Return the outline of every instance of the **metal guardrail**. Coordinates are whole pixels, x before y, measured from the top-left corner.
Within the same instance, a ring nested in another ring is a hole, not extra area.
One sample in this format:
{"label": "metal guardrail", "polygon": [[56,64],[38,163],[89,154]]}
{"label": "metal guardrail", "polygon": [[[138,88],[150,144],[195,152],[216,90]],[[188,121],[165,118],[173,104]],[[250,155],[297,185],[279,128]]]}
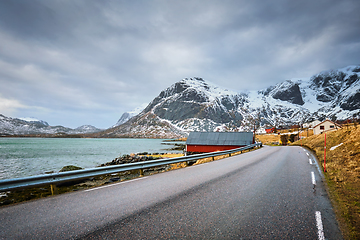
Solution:
{"label": "metal guardrail", "polygon": [[98,176],[105,175],[127,171],[134,170],[142,170],[148,168],[161,166],[170,164],[193,161],[196,160],[223,155],[235,153],[241,151],[257,147],[263,145],[260,143],[257,143],[240,148],[224,151],[207,153],[166,159],[162,159],[139,162],[123,164],[111,166],[101,167],[63,172],[27,177],[22,178],[8,179],[0,180],[0,192],[5,191],[24,188],[30,187],[34,187],[46,185],[51,185],[52,187],[56,184],[72,181],[80,180]]}

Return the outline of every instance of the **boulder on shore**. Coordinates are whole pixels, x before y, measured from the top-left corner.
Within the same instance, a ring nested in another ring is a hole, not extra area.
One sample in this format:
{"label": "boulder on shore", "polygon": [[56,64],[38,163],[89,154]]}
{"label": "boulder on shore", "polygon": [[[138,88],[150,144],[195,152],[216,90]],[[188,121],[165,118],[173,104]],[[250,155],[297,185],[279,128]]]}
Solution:
{"label": "boulder on shore", "polygon": [[71,165],[67,165],[69,166],[65,166],[58,172],[62,172],[71,171],[84,169],[82,168],[77,166]]}
{"label": "boulder on shore", "polygon": [[133,154],[129,155],[128,156],[127,154],[120,157],[116,158],[110,162],[105,163],[100,165],[100,167],[114,165],[129,163],[133,163],[138,162],[152,160],[159,159],[162,157],[156,157],[144,155]]}

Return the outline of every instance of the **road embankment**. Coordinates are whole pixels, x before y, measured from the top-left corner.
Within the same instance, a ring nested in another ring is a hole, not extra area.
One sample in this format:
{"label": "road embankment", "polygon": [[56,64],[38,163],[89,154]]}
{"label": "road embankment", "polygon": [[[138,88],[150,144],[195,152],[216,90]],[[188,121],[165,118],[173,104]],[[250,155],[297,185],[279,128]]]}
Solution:
{"label": "road embankment", "polygon": [[[315,135],[301,140],[294,143],[296,145],[300,145],[305,146],[312,150],[316,155],[322,170],[326,169],[324,175],[327,182],[329,193],[333,201],[337,216],[341,226],[345,238],[350,239],[360,239],[360,126],[346,126],[336,131],[326,133],[326,139],[324,133],[319,135]],[[326,140],[326,149],[325,146],[325,138]]]}

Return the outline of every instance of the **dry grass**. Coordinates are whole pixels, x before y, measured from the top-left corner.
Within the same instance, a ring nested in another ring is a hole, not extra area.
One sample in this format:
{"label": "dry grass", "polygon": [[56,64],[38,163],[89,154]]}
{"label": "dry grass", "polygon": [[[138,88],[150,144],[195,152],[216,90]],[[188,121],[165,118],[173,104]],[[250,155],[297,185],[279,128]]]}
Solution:
{"label": "dry grass", "polygon": [[262,135],[256,135],[256,138],[264,144],[267,145],[274,145],[274,144],[279,142],[280,138],[280,135],[274,134],[264,134]]}
{"label": "dry grass", "polygon": [[[167,154],[157,155],[150,155],[154,157],[170,158],[181,157],[185,155],[181,153],[165,153]],[[183,163],[170,164],[166,169],[166,171],[174,170],[177,169],[182,168],[187,166],[186,163],[183,162]]]}
{"label": "dry grass", "polygon": [[187,137],[182,138],[176,139],[176,141],[186,141],[187,139]]}
{"label": "dry grass", "polygon": [[[255,136],[258,141],[260,141],[265,145],[278,145],[280,140],[280,135],[276,134],[260,134]],[[302,138],[306,138],[312,136],[313,136],[313,130],[306,129],[302,129],[299,134]],[[278,132],[281,134],[289,134],[293,132],[297,134],[297,129],[292,129],[288,130],[282,130]]]}
{"label": "dry grass", "polygon": [[310,137],[314,135],[312,128],[311,130],[307,129],[304,130],[302,130],[300,134],[302,138],[303,137]]}
{"label": "dry grass", "polygon": [[185,155],[182,153],[165,153],[167,154],[157,155],[147,155],[150,156],[157,158],[159,157],[166,158],[170,158],[181,157]]}
{"label": "dry grass", "polygon": [[186,167],[188,165],[184,162],[180,163],[170,164],[167,169],[167,171],[169,171],[177,169]]}
{"label": "dry grass", "polygon": [[197,165],[205,163],[214,161],[222,159],[229,156],[230,155],[220,155],[222,156],[211,157],[206,158],[197,160],[194,165]]}
{"label": "dry grass", "polygon": [[[343,128],[337,131],[326,133],[326,170],[325,177],[327,181],[330,192],[330,195],[335,202],[335,209],[341,225],[345,238],[350,239],[360,239],[360,153],[360,127],[353,127]],[[310,148],[315,152],[319,160],[322,169],[324,169],[324,148],[325,134],[319,134],[301,140],[301,144]],[[300,141],[293,143],[299,145],[300,145]],[[337,146],[335,149],[331,150],[331,148]]]}
{"label": "dry grass", "polygon": [[[227,155],[223,155],[212,157],[210,157],[202,159],[197,160],[195,164],[193,165],[197,165],[209,162],[218,160],[223,159],[229,157],[229,154],[225,154]],[[238,153],[232,153],[231,156],[237,155],[242,153],[240,152],[236,152]],[[247,149],[246,151],[248,151]],[[244,150],[243,152],[245,152]]]}

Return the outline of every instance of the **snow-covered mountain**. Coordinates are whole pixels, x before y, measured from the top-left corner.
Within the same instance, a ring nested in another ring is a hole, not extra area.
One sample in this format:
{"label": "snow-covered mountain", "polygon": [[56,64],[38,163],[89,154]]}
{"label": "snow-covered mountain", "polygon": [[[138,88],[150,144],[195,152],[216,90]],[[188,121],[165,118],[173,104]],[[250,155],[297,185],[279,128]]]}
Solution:
{"label": "snow-covered mountain", "polygon": [[83,125],[81,126],[69,131],[68,133],[71,134],[88,133],[93,133],[98,132],[103,130],[98,128],[97,128],[91,125]]}
{"label": "snow-covered mountain", "polygon": [[321,72],[308,79],[295,79],[287,80],[276,85],[259,91],[243,92],[237,92],[225,89],[201,78],[186,78],[176,83],[164,90],[140,113],[120,125],[99,134],[104,137],[177,137],[186,136],[189,131],[219,131],[250,130],[259,126],[276,126],[297,124],[319,119],[331,118],[340,120],[360,115],[360,66],[349,66],[341,69]]}
{"label": "snow-covered mountain", "polygon": [[50,126],[46,121],[39,120],[32,118],[15,118],[7,117],[1,114],[0,115],[0,136],[19,135],[24,135],[47,134],[73,134],[88,133],[92,133],[101,131],[102,130],[89,125],[86,125],[73,129],[61,126]]}

